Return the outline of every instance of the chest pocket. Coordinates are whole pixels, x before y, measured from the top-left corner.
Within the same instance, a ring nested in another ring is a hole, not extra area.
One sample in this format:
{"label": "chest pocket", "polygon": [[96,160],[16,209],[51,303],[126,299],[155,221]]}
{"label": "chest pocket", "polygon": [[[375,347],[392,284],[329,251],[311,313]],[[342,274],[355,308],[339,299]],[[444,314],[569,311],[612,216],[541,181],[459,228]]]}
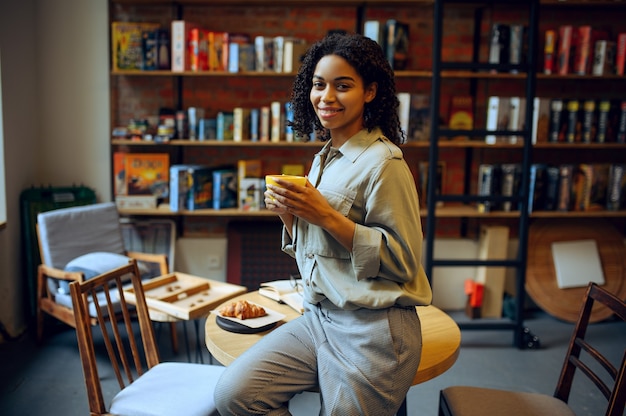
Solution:
{"label": "chest pocket", "polygon": [[[350,253],[329,234],[324,230],[318,227],[308,227],[309,238],[307,240],[307,253],[327,257],[341,259],[350,259]],[[356,191],[340,187],[326,185],[317,188],[327,200],[332,207],[343,215],[347,217],[356,197]]]}

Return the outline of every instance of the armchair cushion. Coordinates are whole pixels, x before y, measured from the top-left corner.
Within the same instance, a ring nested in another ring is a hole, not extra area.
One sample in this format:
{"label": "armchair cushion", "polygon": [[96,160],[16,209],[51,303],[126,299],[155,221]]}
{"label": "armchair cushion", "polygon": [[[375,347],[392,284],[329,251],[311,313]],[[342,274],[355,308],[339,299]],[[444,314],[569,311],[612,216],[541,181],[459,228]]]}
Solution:
{"label": "armchair cushion", "polygon": [[[130,258],[124,255],[114,253],[102,252],[95,252],[82,255],[68,262],[64,269],[65,271],[78,272],[83,272],[85,280],[88,280],[103,273],[128,264]],[[69,281],[60,280],[57,292],[69,295]]]}

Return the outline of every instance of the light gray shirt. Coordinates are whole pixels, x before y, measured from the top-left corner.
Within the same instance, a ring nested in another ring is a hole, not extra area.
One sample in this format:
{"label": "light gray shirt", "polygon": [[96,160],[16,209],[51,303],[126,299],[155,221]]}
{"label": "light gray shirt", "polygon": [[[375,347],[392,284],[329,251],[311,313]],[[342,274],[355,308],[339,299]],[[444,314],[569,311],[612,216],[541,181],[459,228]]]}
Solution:
{"label": "light gray shirt", "polygon": [[423,238],[419,213],[419,204],[414,179],[400,149],[385,137],[378,128],[370,132],[363,130],[352,137],[338,149],[333,148],[330,141],[315,155],[309,175],[309,180],[335,209],[356,223],[352,252],[347,250],[325,230],[294,217],[293,238],[283,229],[282,250],[295,258],[303,281],[305,301],[316,304],[325,299],[343,309],[367,308],[376,309],[394,306],[428,305],[432,298],[431,288],[421,263],[422,243]]}

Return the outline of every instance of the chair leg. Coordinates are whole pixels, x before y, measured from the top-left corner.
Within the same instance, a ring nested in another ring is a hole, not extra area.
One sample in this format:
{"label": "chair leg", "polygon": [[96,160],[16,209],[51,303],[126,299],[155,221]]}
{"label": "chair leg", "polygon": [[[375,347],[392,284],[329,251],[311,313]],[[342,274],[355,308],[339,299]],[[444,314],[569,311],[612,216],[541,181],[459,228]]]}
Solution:
{"label": "chair leg", "polygon": [[172,345],[173,352],[177,354],[178,352],[178,340],[176,328],[176,322],[170,322],[171,343]]}

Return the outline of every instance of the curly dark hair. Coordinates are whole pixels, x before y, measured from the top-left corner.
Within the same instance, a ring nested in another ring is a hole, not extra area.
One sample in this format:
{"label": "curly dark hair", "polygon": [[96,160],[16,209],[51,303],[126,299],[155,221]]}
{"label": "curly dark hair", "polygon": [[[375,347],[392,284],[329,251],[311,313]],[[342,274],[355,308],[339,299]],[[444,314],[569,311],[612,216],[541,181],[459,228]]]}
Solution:
{"label": "curly dark hair", "polygon": [[336,55],[343,58],[353,67],[363,80],[365,87],[374,82],[378,84],[376,96],[371,102],[365,104],[364,111],[364,127],[370,131],[378,126],[387,138],[396,144],[405,143],[405,134],[401,128],[398,113],[399,102],[396,93],[394,73],[380,45],[371,39],[358,34],[331,34],[311,46],[303,58],[302,64],[296,76],[291,93],[290,104],[293,111],[293,121],[288,123],[293,129],[295,134],[300,137],[308,137],[315,130],[317,137],[322,141],[330,140],[330,132],[323,127],[316,114],[309,98],[312,87],[315,68],[320,59],[328,55]]}

